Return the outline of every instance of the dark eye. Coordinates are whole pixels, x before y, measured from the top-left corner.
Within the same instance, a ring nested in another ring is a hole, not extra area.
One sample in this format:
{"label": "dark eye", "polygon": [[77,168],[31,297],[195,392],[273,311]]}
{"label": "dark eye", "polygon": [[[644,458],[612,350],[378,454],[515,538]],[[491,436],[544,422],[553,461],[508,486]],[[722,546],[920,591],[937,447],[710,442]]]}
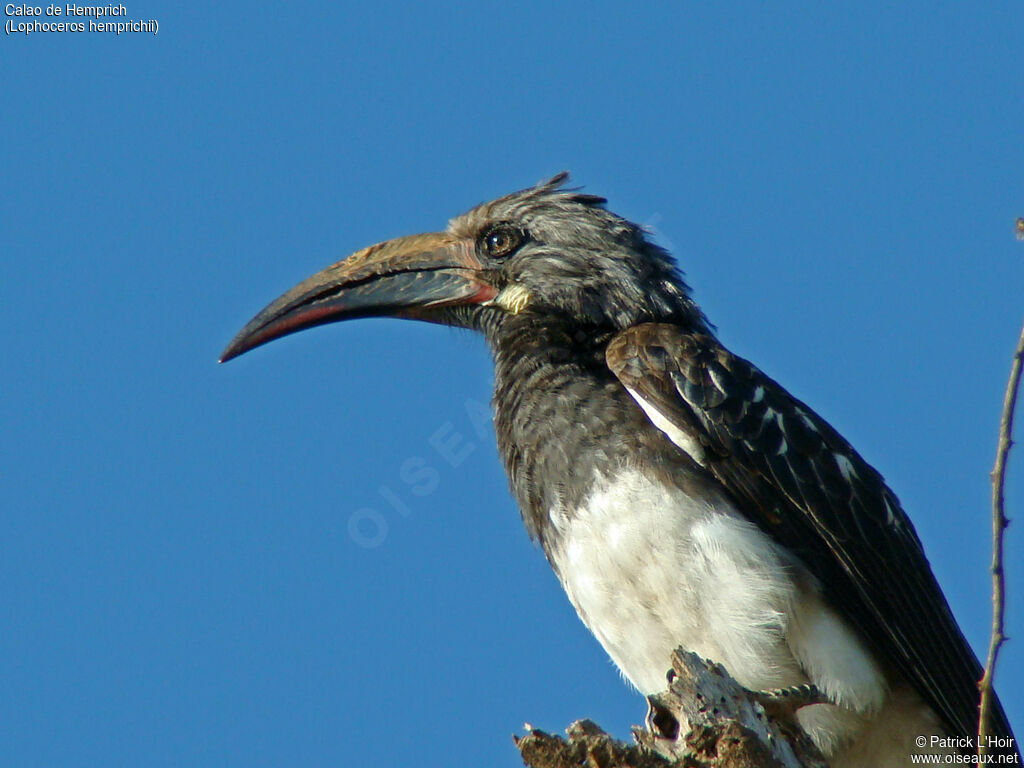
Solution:
{"label": "dark eye", "polygon": [[524,238],[521,231],[511,225],[498,225],[486,231],[482,238],[482,246],[487,255],[493,258],[499,258],[507,256],[516,250],[521,244]]}

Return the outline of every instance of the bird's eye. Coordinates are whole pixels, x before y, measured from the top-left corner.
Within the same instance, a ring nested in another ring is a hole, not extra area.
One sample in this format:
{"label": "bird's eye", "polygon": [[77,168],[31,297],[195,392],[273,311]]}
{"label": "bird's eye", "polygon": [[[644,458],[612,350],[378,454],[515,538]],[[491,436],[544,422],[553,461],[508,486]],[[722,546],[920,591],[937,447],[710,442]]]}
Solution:
{"label": "bird's eye", "polygon": [[521,231],[511,225],[498,225],[486,231],[482,238],[483,249],[487,255],[493,258],[501,258],[509,255],[519,247],[524,239]]}

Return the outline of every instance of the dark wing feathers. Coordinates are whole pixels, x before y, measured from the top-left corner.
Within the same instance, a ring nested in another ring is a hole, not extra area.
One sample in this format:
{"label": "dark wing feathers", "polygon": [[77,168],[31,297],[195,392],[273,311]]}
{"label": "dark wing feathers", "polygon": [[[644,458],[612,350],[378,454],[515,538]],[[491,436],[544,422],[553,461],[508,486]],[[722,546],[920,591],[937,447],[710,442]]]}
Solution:
{"label": "dark wing feathers", "polygon": [[[820,581],[828,599],[855,625],[879,655],[907,678],[956,735],[975,734],[980,666],[963,636],[934,577],[913,526],[881,476],[824,420],[748,362],[729,353],[711,336],[687,333],[677,326],[651,323],[629,328],[612,339],[606,351],[607,364],[620,381],[683,432],[696,438],[706,450],[705,466],[726,487],[742,511],[779,542],[796,553]],[[996,734],[1011,734],[1001,708],[991,724]]]}

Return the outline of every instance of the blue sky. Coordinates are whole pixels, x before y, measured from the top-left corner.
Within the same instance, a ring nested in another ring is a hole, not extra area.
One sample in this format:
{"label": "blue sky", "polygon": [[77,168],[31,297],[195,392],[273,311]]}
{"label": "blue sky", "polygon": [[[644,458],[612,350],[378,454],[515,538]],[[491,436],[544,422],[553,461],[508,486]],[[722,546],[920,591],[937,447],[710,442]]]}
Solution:
{"label": "blue sky", "polygon": [[[202,4],[126,3],[130,19],[157,19],[158,35],[45,34],[3,36],[0,199],[2,222],[0,461],[0,751],[7,765],[233,766],[409,764],[518,766],[510,736],[526,721],[551,731],[587,715],[622,737],[645,711],[575,615],[517,517],[484,420],[492,373],[483,343],[465,332],[386,319],[309,330],[218,367],[221,347],[262,306],[301,278],[362,246],[393,236],[436,229],[467,207],[566,169],[617,212],[648,225],[679,260],[723,340],[829,419],[886,477],[911,513],[954,610],[977,650],[988,640],[988,494],[999,407],[1024,303],[1024,247],[1013,238],[1013,218],[1024,213],[1024,74],[1017,3],[860,3],[848,8],[751,3]],[[1009,636],[998,680],[1017,732],[1024,732],[1024,543],[1017,525],[1009,533]],[[1024,456],[1011,460],[1008,509],[1020,520]],[[406,481],[410,467],[431,467],[437,483],[422,496]],[[457,434],[467,454],[453,464],[434,445]],[[444,757],[423,760],[423,744],[439,744],[461,733]],[[350,520],[362,514],[378,523],[351,536]]]}

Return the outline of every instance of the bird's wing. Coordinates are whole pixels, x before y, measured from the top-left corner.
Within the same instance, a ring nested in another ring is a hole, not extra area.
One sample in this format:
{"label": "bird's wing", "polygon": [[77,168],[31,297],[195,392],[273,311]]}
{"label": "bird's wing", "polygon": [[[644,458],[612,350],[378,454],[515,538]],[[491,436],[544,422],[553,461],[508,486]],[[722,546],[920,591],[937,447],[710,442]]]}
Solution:
{"label": "bird's wing", "polygon": [[[980,666],[962,634],[933,575],[914,528],[882,477],[824,420],[750,363],[728,352],[711,336],[688,333],[677,326],[649,323],[626,329],[613,338],[605,351],[608,366],[663,432],[706,467],[726,488],[746,516],[801,559],[822,584],[827,599],[861,632],[879,657],[901,671],[955,734],[975,734]],[[1001,709],[992,722],[992,732],[1009,735],[1009,727]]]}

